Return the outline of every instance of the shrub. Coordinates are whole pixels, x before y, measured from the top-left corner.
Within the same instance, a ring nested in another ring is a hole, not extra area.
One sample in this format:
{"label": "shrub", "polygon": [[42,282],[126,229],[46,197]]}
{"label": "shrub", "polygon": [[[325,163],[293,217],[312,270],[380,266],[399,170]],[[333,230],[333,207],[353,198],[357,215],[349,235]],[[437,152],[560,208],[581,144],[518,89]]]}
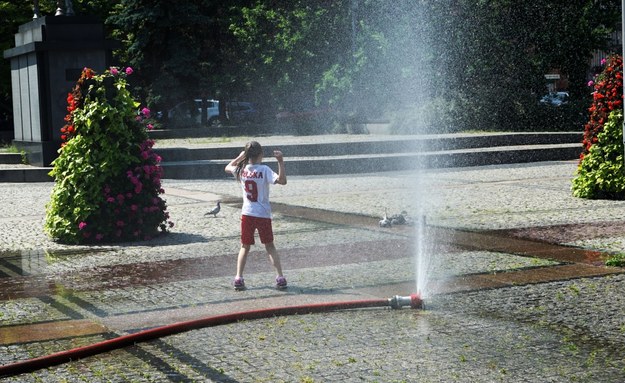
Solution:
{"label": "shrub", "polygon": [[587,154],[583,156],[577,170],[577,174],[572,183],[573,196],[592,199],[604,198],[609,199],[625,199],[625,175],[623,167],[624,156],[623,133],[623,110],[615,110],[610,113],[602,130],[597,136]]}
{"label": "shrub", "polygon": [[132,73],[131,67],[123,70],[113,67],[99,75],[89,68],[84,69],[74,89],[68,96],[66,124],[61,130],[63,142],[50,174],[56,180],[46,212],[45,230],[56,241],[73,244],[147,239],[164,232],[173,225],[166,210],[166,203],[162,198],[160,157],[152,151],[153,141],[148,139],[146,121],[151,112],[146,107],[139,111],[139,103],[134,101],[128,88],[126,77]]}

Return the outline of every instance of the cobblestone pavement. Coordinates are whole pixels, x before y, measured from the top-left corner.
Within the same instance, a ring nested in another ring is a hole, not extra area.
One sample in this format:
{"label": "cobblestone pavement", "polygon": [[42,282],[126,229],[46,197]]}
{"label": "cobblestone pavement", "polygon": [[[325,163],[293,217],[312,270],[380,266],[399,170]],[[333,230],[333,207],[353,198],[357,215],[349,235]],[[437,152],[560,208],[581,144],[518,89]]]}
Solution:
{"label": "cobblestone pavement", "polygon": [[[578,225],[576,235],[560,235],[552,242],[592,250],[625,252],[625,201],[582,201],[571,196],[570,185],[576,162],[544,163],[432,170],[421,173],[397,172],[348,176],[290,177],[288,185],[272,188],[276,241],[290,286],[286,292],[272,289],[274,275],[260,246],[255,247],[246,272],[247,291],[235,292],[230,285],[238,249],[239,191],[233,180],[164,181],[165,195],[175,226],[171,234],[151,241],[110,246],[66,246],[50,241],[41,230],[52,184],[3,184],[0,188],[0,302],[0,364],[6,364],[98,342],[144,329],[207,316],[271,307],[380,298],[415,291],[415,249],[427,248],[430,261],[428,273],[432,282],[449,288],[429,291],[425,310],[373,308],[252,320],[189,331],[41,370],[0,379],[7,382],[537,382],[625,382],[625,273],[590,262],[583,266],[596,271],[593,277],[575,276],[558,277],[558,270],[571,263],[558,256],[534,256],[519,252],[508,253],[476,244],[472,247],[456,245],[453,240],[421,241],[414,226],[378,227],[377,221],[386,210],[388,216],[405,210],[410,218],[425,216],[428,226],[483,233],[548,227],[566,231],[572,224]],[[471,285],[472,277],[516,280],[501,287]],[[612,228],[604,232],[588,230],[589,235],[579,235],[579,228],[599,225]],[[215,217],[203,215],[221,199],[222,211]],[[458,290],[464,280],[469,286]]]}

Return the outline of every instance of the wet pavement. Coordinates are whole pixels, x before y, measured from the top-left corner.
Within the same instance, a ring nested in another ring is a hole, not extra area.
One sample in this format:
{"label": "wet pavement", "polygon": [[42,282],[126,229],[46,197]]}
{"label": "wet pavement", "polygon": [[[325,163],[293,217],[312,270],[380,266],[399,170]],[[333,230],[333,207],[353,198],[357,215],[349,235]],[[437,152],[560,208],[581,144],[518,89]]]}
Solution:
{"label": "wet pavement", "polygon": [[[164,180],[165,196],[175,226],[171,234],[151,241],[110,246],[67,246],[49,241],[41,229],[52,183],[3,184],[0,190],[0,299],[0,364],[7,364],[106,340],[155,327],[212,316],[275,307],[385,298],[415,292],[414,255],[420,243],[431,253],[426,310],[372,308],[251,320],[184,332],[40,370],[0,379],[7,382],[558,382],[621,382],[625,380],[625,270],[602,266],[608,252],[625,252],[625,201],[589,201],[572,198],[569,188],[576,162],[543,163],[336,176],[290,177],[288,185],[273,187],[274,232],[290,288],[284,292],[273,289],[274,274],[260,245],[254,247],[246,269],[247,291],[235,292],[231,285],[238,248],[239,190],[234,180]],[[424,213],[427,223],[424,237],[411,224],[380,228],[378,222],[385,209],[390,216],[405,210],[413,220]],[[203,215],[221,200],[223,210],[215,217]]]}

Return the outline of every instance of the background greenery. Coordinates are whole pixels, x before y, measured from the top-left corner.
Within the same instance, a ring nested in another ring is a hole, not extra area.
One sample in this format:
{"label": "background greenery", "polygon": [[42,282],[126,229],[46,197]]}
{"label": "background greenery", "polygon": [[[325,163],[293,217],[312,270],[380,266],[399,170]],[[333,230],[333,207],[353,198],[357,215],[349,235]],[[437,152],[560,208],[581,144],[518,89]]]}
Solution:
{"label": "background greenery", "polygon": [[[581,130],[587,116],[590,92],[586,85],[592,49],[608,49],[608,33],[619,27],[621,2],[617,0],[596,0],[524,2],[505,0],[318,0],[194,0],[182,1],[146,0],[74,0],[74,9],[78,15],[96,15],[104,20],[109,34],[123,43],[123,48],[115,52],[116,64],[132,66],[137,71],[132,86],[139,98],[154,110],[167,110],[181,101],[200,97],[252,101],[257,103],[271,123],[279,111],[304,112],[295,116],[306,124],[306,133],[344,130],[346,125],[373,119],[390,120],[396,133],[445,132],[464,130]],[[32,1],[0,1],[0,50],[11,48],[17,27],[32,18]],[[545,72],[556,67],[568,76],[572,102],[561,108],[540,107],[539,100],[546,92]],[[0,59],[0,114],[11,115],[9,61]],[[41,0],[42,14],[54,14],[55,2]]]}

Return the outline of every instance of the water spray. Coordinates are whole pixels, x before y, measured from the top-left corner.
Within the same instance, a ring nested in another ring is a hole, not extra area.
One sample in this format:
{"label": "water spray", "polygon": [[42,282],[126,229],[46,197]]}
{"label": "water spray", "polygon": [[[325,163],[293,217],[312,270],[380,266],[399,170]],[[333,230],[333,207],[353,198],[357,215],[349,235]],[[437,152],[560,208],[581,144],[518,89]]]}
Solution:
{"label": "water spray", "polygon": [[301,315],[352,309],[380,307],[389,307],[393,309],[400,309],[408,306],[413,309],[423,309],[424,305],[420,293],[415,293],[408,296],[394,296],[388,299],[380,299],[322,303],[254,310],[214,316],[162,326],[145,330],[89,345],[55,353],[31,359],[0,366],[0,377],[12,376],[20,374],[27,373],[110,351],[143,342],[196,329],[234,323],[245,320],[260,319],[290,315]]}

